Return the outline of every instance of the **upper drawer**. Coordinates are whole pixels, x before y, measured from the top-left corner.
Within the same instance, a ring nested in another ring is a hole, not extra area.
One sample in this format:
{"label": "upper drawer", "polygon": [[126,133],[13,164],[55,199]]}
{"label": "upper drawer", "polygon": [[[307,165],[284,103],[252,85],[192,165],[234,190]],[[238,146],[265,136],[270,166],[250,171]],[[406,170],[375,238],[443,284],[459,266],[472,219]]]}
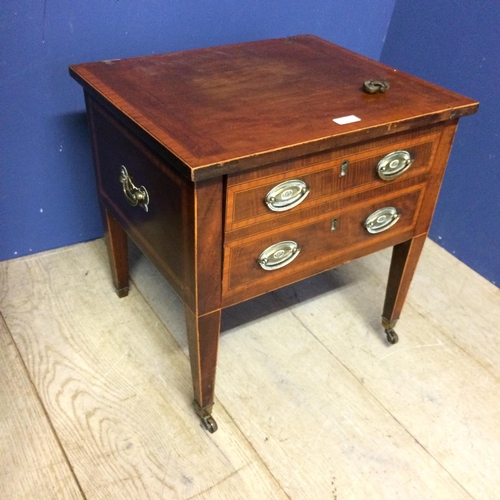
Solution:
{"label": "upper drawer", "polygon": [[287,217],[300,211],[325,202],[326,199],[332,200],[371,190],[389,184],[397,184],[401,181],[408,185],[408,179],[420,176],[416,182],[421,182],[421,175],[429,169],[437,147],[440,133],[436,132],[416,137],[407,136],[394,138],[388,138],[381,143],[369,143],[359,150],[347,149],[341,150],[329,155],[324,153],[307,159],[296,160],[297,168],[283,172],[277,164],[271,174],[267,168],[262,177],[256,178],[252,173],[230,176],[228,180],[226,214],[226,231],[231,231],[267,221],[282,218],[281,224],[288,223]]}

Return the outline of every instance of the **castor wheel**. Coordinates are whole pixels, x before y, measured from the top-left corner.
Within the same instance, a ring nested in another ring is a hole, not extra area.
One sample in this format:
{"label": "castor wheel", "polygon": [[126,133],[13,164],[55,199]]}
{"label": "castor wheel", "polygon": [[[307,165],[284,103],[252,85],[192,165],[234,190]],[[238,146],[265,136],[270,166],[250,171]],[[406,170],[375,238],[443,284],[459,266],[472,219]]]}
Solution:
{"label": "castor wheel", "polygon": [[205,417],[201,419],[205,428],[211,433],[217,432],[218,428],[218,427],[216,422],[214,418],[210,415]]}
{"label": "castor wheel", "polygon": [[193,404],[195,411],[200,418],[205,429],[211,433],[218,431],[218,426],[215,420],[211,415],[213,403],[203,408],[200,406],[196,400],[194,399]]}
{"label": "castor wheel", "polygon": [[385,334],[386,332],[387,339],[390,344],[395,344],[397,343],[399,339],[397,334],[394,329],[390,328],[391,329],[385,329]]}

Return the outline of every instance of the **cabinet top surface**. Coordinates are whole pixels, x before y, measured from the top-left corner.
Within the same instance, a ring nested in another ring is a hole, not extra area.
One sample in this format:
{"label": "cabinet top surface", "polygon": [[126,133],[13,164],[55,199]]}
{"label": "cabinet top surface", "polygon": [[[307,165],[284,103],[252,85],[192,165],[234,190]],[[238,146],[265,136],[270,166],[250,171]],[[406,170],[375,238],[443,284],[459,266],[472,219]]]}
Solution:
{"label": "cabinet top surface", "polygon": [[[128,117],[150,137],[182,162],[194,180],[257,166],[256,160],[267,162],[373,138],[387,133],[430,124],[473,113],[477,110],[477,102],[409,75],[310,35],[284,38],[127,59],[89,63],[70,66],[70,73],[91,95]],[[390,88],[386,93],[368,94],[362,91],[363,82],[369,79],[382,79],[390,82]],[[341,125],[332,120],[353,115],[360,120]]]}

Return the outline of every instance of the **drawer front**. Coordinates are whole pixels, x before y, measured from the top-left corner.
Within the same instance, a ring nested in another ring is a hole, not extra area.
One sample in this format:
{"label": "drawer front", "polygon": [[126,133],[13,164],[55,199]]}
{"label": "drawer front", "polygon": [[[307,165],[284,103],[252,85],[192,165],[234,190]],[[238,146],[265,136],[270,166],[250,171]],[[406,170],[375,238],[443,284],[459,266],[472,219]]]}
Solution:
{"label": "drawer front", "polygon": [[[127,130],[96,103],[92,101],[90,109],[95,131],[95,161],[99,198],[141,249],[168,279],[181,295],[185,271],[185,258],[187,239],[186,228],[182,221],[182,214],[187,212],[189,187],[187,181],[164,164],[163,160],[130,134]],[[144,201],[145,197],[148,203],[146,208]]]}
{"label": "drawer front", "polygon": [[[363,193],[375,189],[396,190],[399,182],[407,183],[413,179],[419,183],[422,175],[428,172],[438,144],[439,132],[419,137],[387,139],[381,147],[369,144],[359,151],[346,150],[335,153],[336,158],[321,162],[325,155],[319,156],[319,163],[276,174],[254,178],[252,173],[236,176],[234,180],[229,177],[228,182],[226,214],[226,230],[231,231],[271,221],[272,226],[278,217],[282,225],[296,218],[298,212],[310,210],[328,200],[333,200],[359,193],[361,198]],[[294,187],[294,183],[300,183],[306,187],[302,196]],[[278,207],[272,206],[273,197]],[[272,193],[278,188],[278,197]],[[281,168],[277,165],[274,171]],[[287,206],[287,195],[290,202]],[[290,189],[286,189],[289,182]]]}
{"label": "drawer front", "polygon": [[224,259],[225,264],[223,286],[223,295],[226,305],[239,301],[243,295],[248,298],[296,281],[310,275],[324,271],[342,263],[342,257],[346,261],[371,252],[376,248],[393,245],[412,237],[414,224],[420,207],[424,185],[420,184],[412,187],[405,192],[379,199],[360,205],[354,205],[341,211],[324,214],[319,218],[304,224],[296,224],[260,237],[251,237],[226,244]]}

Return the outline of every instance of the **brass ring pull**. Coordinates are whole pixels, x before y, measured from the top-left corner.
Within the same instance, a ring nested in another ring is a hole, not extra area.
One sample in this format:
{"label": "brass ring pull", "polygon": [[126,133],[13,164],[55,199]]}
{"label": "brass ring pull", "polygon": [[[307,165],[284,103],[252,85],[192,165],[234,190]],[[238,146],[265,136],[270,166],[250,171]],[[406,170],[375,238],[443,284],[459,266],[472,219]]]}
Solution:
{"label": "brass ring pull", "polygon": [[383,80],[366,80],[363,85],[364,92],[371,94],[379,93],[383,93],[387,91],[390,87],[389,81]]}
{"label": "brass ring pull", "polygon": [[149,196],[148,192],[144,186],[136,187],[132,181],[125,166],[122,165],[119,179],[122,184],[123,192],[128,203],[132,206],[139,206],[143,208],[148,213]]}

